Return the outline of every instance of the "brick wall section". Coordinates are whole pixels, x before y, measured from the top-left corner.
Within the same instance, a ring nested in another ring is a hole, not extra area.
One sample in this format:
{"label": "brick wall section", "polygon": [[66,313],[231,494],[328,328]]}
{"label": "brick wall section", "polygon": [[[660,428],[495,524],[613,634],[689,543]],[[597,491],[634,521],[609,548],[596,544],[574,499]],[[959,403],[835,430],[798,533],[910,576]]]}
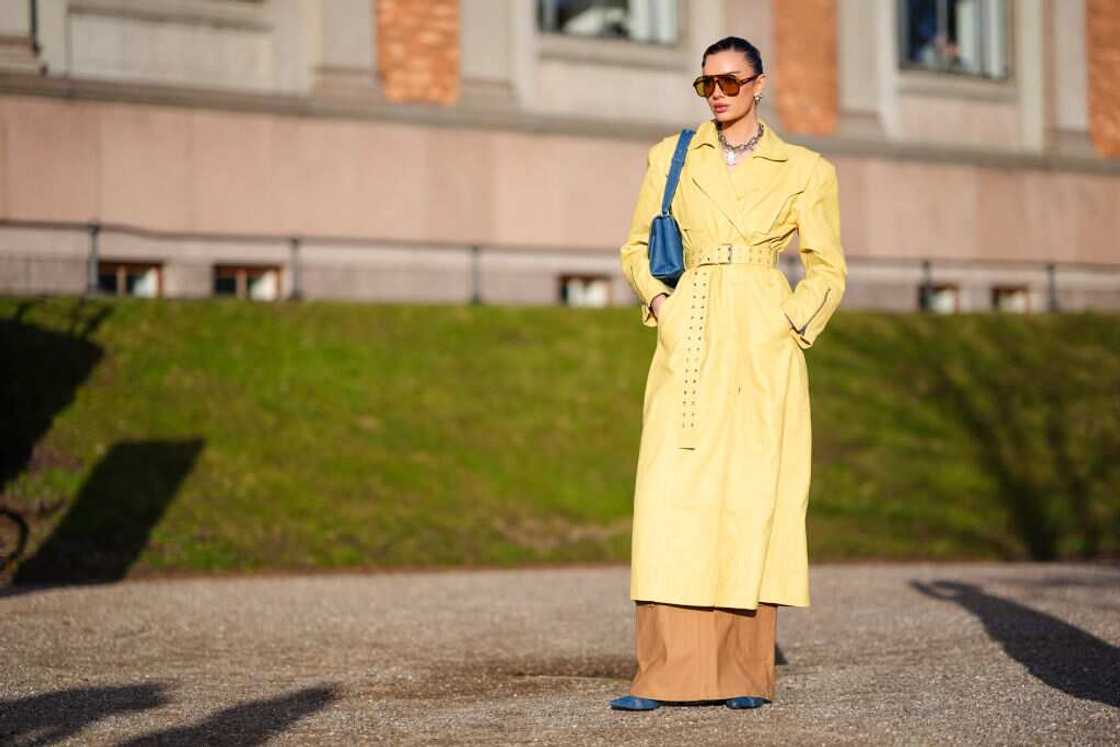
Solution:
{"label": "brick wall section", "polygon": [[774,25],[774,63],[780,82],[775,88],[777,110],[784,128],[789,132],[826,135],[834,131],[837,119],[838,97],[837,0],[772,0]]}
{"label": "brick wall section", "polygon": [[1120,157],[1120,3],[1115,0],[1088,0],[1086,8],[1086,42],[1088,77],[1088,103],[1090,135],[1097,150],[1104,156]]}
{"label": "brick wall section", "polygon": [[391,101],[453,104],[459,97],[460,45],[459,0],[371,0],[375,6],[378,69],[385,97]]}

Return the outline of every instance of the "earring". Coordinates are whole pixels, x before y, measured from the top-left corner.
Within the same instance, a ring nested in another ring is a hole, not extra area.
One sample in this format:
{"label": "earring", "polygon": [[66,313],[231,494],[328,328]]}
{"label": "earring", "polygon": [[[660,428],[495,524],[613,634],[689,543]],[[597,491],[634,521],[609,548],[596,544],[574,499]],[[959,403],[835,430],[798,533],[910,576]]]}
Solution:
{"label": "earring", "polygon": [[762,98],[762,94],[757,94],[753,97],[756,104],[760,102]]}

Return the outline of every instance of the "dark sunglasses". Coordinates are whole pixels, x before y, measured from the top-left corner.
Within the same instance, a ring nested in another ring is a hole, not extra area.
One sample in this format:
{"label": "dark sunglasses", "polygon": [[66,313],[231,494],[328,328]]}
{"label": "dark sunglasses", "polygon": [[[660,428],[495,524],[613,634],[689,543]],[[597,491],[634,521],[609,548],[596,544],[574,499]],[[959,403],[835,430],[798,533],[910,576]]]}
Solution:
{"label": "dark sunglasses", "polygon": [[699,96],[706,98],[712,95],[718,82],[721,91],[728,96],[737,96],[742,86],[758,78],[763,73],[759,73],[741,80],[732,74],[712,75],[702,75],[693,82],[694,89]]}

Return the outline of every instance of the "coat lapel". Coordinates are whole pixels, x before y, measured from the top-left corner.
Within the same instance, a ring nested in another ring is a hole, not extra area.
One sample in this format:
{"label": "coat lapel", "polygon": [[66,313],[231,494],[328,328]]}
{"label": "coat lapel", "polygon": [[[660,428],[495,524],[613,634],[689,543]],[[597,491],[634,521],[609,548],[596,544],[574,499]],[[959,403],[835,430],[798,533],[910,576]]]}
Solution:
{"label": "coat lapel", "polygon": [[712,201],[745,239],[747,233],[739,220],[739,212],[736,195],[727,167],[724,162],[714,123],[710,119],[699,126],[691,144],[689,157],[695,159],[690,172],[692,182]]}
{"label": "coat lapel", "polygon": [[[707,120],[698,127],[690,147],[689,158],[695,159],[690,172],[692,182],[713,202],[745,239],[750,235],[748,223],[746,219],[750,212],[768,196],[768,189],[761,183],[747,195],[743,204],[739,203],[729,171],[725,163],[713,120]],[[763,119],[764,133],[748,161],[735,167],[756,169],[760,165],[754,159],[761,158],[774,161],[785,161],[788,157],[784,143],[773,130],[768,122]]]}

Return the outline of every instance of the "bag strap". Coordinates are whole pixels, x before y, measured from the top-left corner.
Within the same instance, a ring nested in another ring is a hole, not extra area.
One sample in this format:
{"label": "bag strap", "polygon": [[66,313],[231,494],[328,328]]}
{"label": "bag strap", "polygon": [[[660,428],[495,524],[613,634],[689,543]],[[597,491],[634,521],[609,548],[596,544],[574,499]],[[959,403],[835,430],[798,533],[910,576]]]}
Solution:
{"label": "bag strap", "polygon": [[678,139],[664,191],[661,209],[661,215],[669,215],[670,206],[678,184],[680,173],[685,161],[688,146],[695,132],[691,129],[682,129]]}

